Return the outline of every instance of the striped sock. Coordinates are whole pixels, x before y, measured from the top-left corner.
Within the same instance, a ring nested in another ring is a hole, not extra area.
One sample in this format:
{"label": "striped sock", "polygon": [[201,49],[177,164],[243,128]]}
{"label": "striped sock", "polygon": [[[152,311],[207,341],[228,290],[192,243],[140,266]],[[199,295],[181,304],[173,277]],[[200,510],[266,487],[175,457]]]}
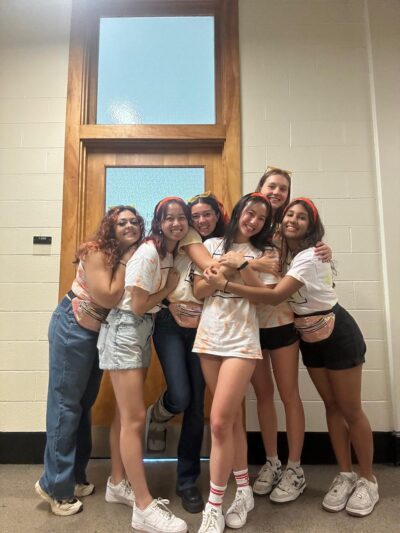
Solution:
{"label": "striped sock", "polygon": [[215,485],[211,480],[210,482],[210,490],[208,502],[210,505],[220,510],[221,508],[225,492],[227,485],[223,486],[223,487]]}
{"label": "striped sock", "polygon": [[249,486],[249,477],[248,468],[246,468],[246,469],[238,471],[233,471],[237,486],[238,489],[242,489],[248,486]]}

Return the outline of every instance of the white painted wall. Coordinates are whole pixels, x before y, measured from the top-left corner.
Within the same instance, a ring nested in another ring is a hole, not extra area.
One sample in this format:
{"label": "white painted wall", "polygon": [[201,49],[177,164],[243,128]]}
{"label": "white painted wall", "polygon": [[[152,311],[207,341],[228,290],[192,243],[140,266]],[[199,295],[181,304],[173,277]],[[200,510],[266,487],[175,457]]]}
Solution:
{"label": "white painted wall", "polygon": [[[363,399],[374,430],[400,430],[398,416],[393,419],[392,402],[400,408],[400,397],[390,384],[400,377],[400,371],[395,355],[400,349],[395,333],[400,330],[398,305],[400,286],[396,278],[400,258],[396,214],[399,183],[397,177],[400,153],[399,67],[400,45],[400,1],[394,0],[240,0],[240,30],[243,143],[243,192],[253,190],[267,163],[293,170],[294,194],[305,194],[315,199],[327,228],[327,240],[334,249],[339,273],[338,286],[340,300],[357,318],[367,339],[368,351],[364,374]],[[45,427],[45,403],[47,388],[47,328],[50,315],[57,302],[59,267],[63,158],[70,16],[70,0],[2,0],[0,8],[0,431],[42,431]],[[303,368],[300,374],[302,396],[305,402],[307,431],[324,431],[326,427],[322,405]],[[52,235],[51,255],[33,255],[33,235]],[[257,428],[254,401],[248,396],[248,429]],[[281,403],[277,401],[281,430],[285,429]]]}

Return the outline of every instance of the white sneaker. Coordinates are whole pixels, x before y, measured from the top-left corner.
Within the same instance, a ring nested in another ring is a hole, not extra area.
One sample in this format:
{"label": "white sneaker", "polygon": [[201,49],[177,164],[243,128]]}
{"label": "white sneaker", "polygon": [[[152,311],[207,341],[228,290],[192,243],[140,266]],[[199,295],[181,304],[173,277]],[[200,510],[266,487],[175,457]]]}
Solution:
{"label": "white sneaker", "polygon": [[252,488],[249,486],[242,489],[237,489],[234,501],[233,502],[227,511],[225,517],[225,521],[227,526],[234,529],[238,529],[242,527],[246,524],[247,517],[247,513],[254,509],[254,501]]}
{"label": "white sneaker", "polygon": [[151,504],[143,510],[138,509],[134,504],[132,516],[132,527],[136,530],[152,533],[183,533],[187,532],[187,525],[185,521],[175,516],[168,508],[169,500],[159,498],[153,500]]}
{"label": "white sneaker", "polygon": [[255,494],[262,495],[266,495],[270,493],[279,482],[281,480],[282,474],[281,461],[280,463],[279,459],[276,465],[272,465],[271,461],[267,460],[264,466],[259,470],[258,476],[253,485],[253,490]]}
{"label": "white sneaker", "polygon": [[365,516],[370,514],[379,500],[378,485],[375,477],[375,482],[372,482],[362,477],[357,480],[354,491],[347,503],[346,510],[350,515],[357,516]]}
{"label": "white sneaker", "polygon": [[74,498],[67,500],[57,500],[52,498],[40,485],[38,480],[35,485],[35,490],[38,495],[45,501],[50,504],[51,510],[55,515],[62,516],[68,516],[76,514],[83,509],[83,505],[81,501],[76,498]]}
{"label": "white sneaker", "polygon": [[74,494],[77,498],[85,497],[91,495],[95,492],[95,488],[94,484],[87,482],[88,483],[81,484],[77,484],[75,485]]}
{"label": "white sneaker", "polygon": [[197,533],[223,533],[225,526],[225,521],[221,510],[207,503],[203,512],[203,516],[201,526]]}
{"label": "white sneaker", "polygon": [[334,479],[329,489],[323,500],[322,505],[325,510],[332,512],[339,512],[345,508],[348,500],[356,485],[358,477],[356,473],[353,472],[349,475],[344,475],[343,473],[339,473]]}
{"label": "white sneaker", "polygon": [[132,507],[134,506],[134,502],[135,500],[133,491],[130,484],[128,480],[124,479],[119,483],[115,485],[111,482],[111,477],[109,477],[107,483],[105,497],[105,501],[109,503],[117,503],[126,505]]}
{"label": "white sneaker", "polygon": [[275,488],[270,495],[270,500],[276,503],[283,503],[295,500],[300,496],[306,487],[303,469],[300,466],[295,469],[288,467],[285,470],[279,483]]}

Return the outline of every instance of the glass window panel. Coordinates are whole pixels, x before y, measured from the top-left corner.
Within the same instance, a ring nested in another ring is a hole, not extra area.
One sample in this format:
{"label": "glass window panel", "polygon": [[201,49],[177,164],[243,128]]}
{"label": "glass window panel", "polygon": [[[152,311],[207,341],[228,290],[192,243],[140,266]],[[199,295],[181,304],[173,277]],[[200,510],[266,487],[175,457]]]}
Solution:
{"label": "glass window panel", "polygon": [[154,208],[158,201],[167,196],[179,196],[186,200],[204,191],[205,177],[204,167],[108,167],[106,171],[106,209],[116,205],[134,205],[146,221],[146,232],[150,229]]}
{"label": "glass window panel", "polygon": [[215,76],[214,53],[214,17],[200,17],[159,17],[103,18],[100,21],[97,112],[97,124],[215,124]]}

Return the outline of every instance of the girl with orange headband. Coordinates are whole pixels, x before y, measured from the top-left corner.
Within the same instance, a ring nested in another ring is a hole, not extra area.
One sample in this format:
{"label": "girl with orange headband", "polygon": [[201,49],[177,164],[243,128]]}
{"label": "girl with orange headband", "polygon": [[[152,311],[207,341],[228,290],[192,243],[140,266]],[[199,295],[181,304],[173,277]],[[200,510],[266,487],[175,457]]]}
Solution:
{"label": "girl with orange headband", "polygon": [[[361,331],[352,316],[340,306],[333,285],[331,264],[320,262],[314,255],[314,247],[324,234],[324,229],[316,207],[309,198],[299,198],[292,201],[285,209],[282,224],[282,235],[290,262],[286,275],[273,289],[264,287],[254,288],[226,280],[221,272],[212,269],[204,274],[212,288],[216,290],[223,288],[237,295],[268,304],[276,305],[287,299],[295,314],[295,325],[300,337],[300,347],[304,364],[325,405],[328,428],[332,445],[339,467],[339,471],[323,500],[323,508],[333,513],[345,509],[350,515],[365,516],[371,513],[379,499],[378,485],[372,470],[373,452],[373,441],[371,428],[361,405],[361,387],[362,369],[366,347]],[[353,448],[359,464],[359,477],[352,469],[350,443]]]}
{"label": "girl with orange headband", "polygon": [[153,340],[164,374],[167,386],[158,399],[148,410],[145,441],[149,452],[161,453],[166,449],[167,425],[169,420],[181,413],[183,414],[177,453],[177,471],[176,490],[186,511],[193,513],[202,512],[204,505],[202,496],[196,482],[200,474],[200,458],[204,427],[204,395],[205,385],[198,356],[192,350],[203,305],[203,302],[193,295],[193,273],[195,265],[203,269],[212,263],[211,256],[202,243],[207,237],[223,237],[227,217],[222,205],[212,193],[208,192],[196,196],[188,201],[188,205],[191,210],[193,228],[189,228],[187,235],[180,242],[174,258],[174,266],[180,274],[178,286],[163,302],[163,308],[157,315],[153,336]]}
{"label": "girl with orange headband", "polygon": [[167,506],[169,500],[153,499],[147,485],[143,463],[142,439],[146,413],[144,398],[144,381],[146,370],[150,361],[150,341],[153,328],[154,316],[160,309],[161,302],[177,285],[180,276],[173,267],[173,255],[180,241],[188,233],[190,213],[184,201],[176,197],[169,197],[160,201],[155,208],[150,233],[126,266],[125,291],[117,307],[112,310],[102,328],[99,339],[100,367],[109,370],[121,422],[120,449],[123,464],[134,494],[132,521],[132,528],[153,533],[168,531],[178,533],[187,532],[187,524],[172,514]]}
{"label": "girl with orange headband", "polygon": [[[300,462],[304,439],[305,423],[304,411],[300,396],[298,380],[299,354],[298,336],[293,324],[294,320],[293,313],[288,303],[284,302],[275,307],[268,305],[259,305],[258,312],[263,359],[258,361],[252,379],[252,384],[256,395],[258,416],[267,461],[262,467],[253,485],[254,492],[259,495],[267,495],[275,503],[285,503],[297,499],[306,487],[304,472]],[[291,172],[274,167],[268,167],[259,181],[256,191],[266,195],[272,205],[274,232],[274,248],[267,250],[264,256],[251,264],[253,268],[272,274],[280,274],[281,266],[280,250],[281,246],[281,237],[280,228],[284,210],[290,201],[291,179]],[[283,470],[278,455],[278,426],[274,398],[274,383],[272,372],[284,407],[288,447],[287,467]],[[332,255],[329,247],[322,242],[316,244],[315,253],[320,260],[330,260]],[[280,280],[277,276],[269,281],[274,285]]]}
{"label": "girl with orange headband", "polygon": [[[257,361],[261,356],[256,308],[247,298],[238,298],[223,287],[216,292],[202,279],[201,271],[195,270],[194,293],[197,298],[205,298],[204,305],[193,349],[199,354],[204,377],[213,397],[210,420],[212,441],[210,460],[210,491],[199,533],[222,533],[226,524],[233,528],[240,528],[246,523],[247,513],[254,508],[252,489],[249,484],[246,435],[243,426],[241,404]],[[219,260],[230,252],[243,253],[242,263],[233,271],[233,279],[239,283],[256,283],[259,278],[249,267],[249,261],[261,256],[271,236],[271,223],[272,215],[269,201],[264,195],[253,193],[244,196],[235,206],[223,238],[213,238],[205,241],[205,245],[214,259]],[[221,508],[225,490],[232,468],[237,482],[237,494],[224,519]]]}

